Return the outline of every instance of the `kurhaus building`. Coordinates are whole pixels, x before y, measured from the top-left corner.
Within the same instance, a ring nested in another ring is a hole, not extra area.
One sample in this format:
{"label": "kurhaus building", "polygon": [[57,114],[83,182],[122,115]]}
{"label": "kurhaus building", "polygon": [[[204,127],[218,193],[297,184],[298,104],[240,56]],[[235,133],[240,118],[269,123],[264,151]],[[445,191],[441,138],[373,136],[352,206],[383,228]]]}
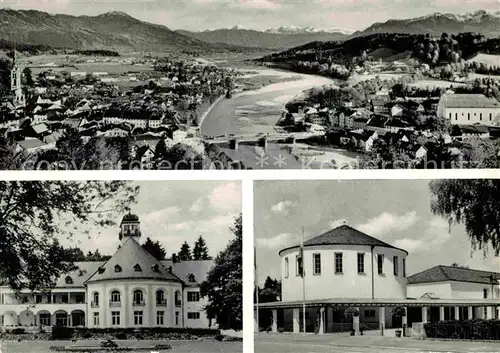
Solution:
{"label": "kurhaus building", "polygon": [[21,292],[20,298],[16,298],[14,291],[8,287],[0,287],[0,314],[2,326],[18,326],[31,327],[59,325],[65,326],[99,328],[122,327],[158,327],[203,328],[213,327],[216,323],[207,318],[204,309],[207,301],[200,297],[199,288],[213,264],[213,260],[205,260],[174,262],[170,260],[159,261],[142,248],[138,241],[141,235],[139,218],[132,214],[126,214],[121,221],[119,236],[121,243],[120,247],[108,261],[74,263],[78,269],[59,278],[55,287],[50,292],[42,293]]}
{"label": "kurhaus building", "polygon": [[[255,305],[261,320],[256,327],[276,331],[303,332],[304,319],[303,308],[305,303],[305,320],[306,332],[325,333],[343,331],[359,331],[385,329],[411,327],[413,323],[457,319],[498,317],[500,305],[499,273],[480,271],[457,267],[437,266],[417,274],[407,277],[406,265],[409,255],[407,251],[390,245],[345,224],[304,242],[303,247],[296,245],[280,250],[282,288],[281,301]],[[406,313],[404,317],[392,315],[395,307],[403,308]]]}

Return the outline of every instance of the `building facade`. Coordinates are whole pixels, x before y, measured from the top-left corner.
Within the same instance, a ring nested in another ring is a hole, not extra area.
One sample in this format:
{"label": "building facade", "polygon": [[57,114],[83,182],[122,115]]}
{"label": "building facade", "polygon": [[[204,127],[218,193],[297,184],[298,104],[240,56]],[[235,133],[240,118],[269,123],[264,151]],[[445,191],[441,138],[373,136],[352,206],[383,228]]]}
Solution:
{"label": "building facade", "polygon": [[488,98],[481,94],[444,94],[438,103],[437,112],[438,117],[447,119],[454,125],[468,125],[479,124],[489,126],[496,126],[500,121],[500,102],[493,98]]}
{"label": "building facade", "polygon": [[11,71],[11,90],[14,96],[13,103],[14,107],[18,108],[25,107],[26,101],[25,95],[23,91],[22,84],[23,67],[19,63],[17,60],[17,53],[14,49],[13,67]]}
{"label": "building facade", "polygon": [[78,269],[59,278],[55,287],[49,292],[21,292],[17,298],[14,291],[8,287],[0,287],[0,304],[1,326],[16,326],[33,327],[58,325],[76,327],[103,328],[160,327],[197,328],[214,327],[215,323],[207,318],[204,308],[209,302],[201,297],[199,288],[213,264],[212,260],[174,262],[171,260],[159,261],[142,248],[138,241],[141,235],[139,218],[132,214],[126,214],[121,221],[119,236],[122,245],[108,261],[90,261],[74,263]]}
{"label": "building facade", "polygon": [[[320,334],[342,331],[352,331],[358,334],[362,331],[375,330],[390,332],[392,328],[410,327],[414,324],[449,319],[498,318],[500,305],[500,273],[448,267],[443,271],[441,266],[407,277],[406,271],[408,252],[388,244],[345,224],[300,244],[280,250],[282,288],[281,301],[256,305],[256,328],[278,331],[305,332],[315,332]],[[392,315],[395,307],[403,308],[406,316]]]}

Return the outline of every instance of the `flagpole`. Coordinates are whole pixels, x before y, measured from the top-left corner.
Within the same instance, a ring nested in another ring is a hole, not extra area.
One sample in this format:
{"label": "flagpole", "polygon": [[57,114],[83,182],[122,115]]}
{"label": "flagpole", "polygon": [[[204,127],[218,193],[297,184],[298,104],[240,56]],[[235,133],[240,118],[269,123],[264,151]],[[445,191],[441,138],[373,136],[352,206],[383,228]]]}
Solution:
{"label": "flagpole", "polygon": [[301,251],[302,272],[301,275],[302,279],[303,297],[303,303],[302,307],[303,315],[303,332],[305,335],[306,331],[306,302],[305,304],[306,299],[305,278],[305,272],[304,251],[304,228],[302,225]]}
{"label": "flagpole", "polygon": [[256,252],[256,248],[254,246],[254,284],[256,288],[256,298],[255,300],[257,308],[256,307],[255,313],[256,317],[255,318],[257,325],[257,331],[258,333],[260,329],[259,314],[259,290],[257,272]]}

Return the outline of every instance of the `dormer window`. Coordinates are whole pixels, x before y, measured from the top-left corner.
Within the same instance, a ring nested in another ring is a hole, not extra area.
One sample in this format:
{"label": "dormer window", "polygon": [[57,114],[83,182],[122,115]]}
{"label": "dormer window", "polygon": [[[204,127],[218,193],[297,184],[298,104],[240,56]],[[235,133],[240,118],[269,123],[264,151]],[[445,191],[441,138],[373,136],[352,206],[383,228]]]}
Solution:
{"label": "dormer window", "polygon": [[101,267],[98,269],[98,273],[100,274],[104,273],[105,269]]}
{"label": "dormer window", "polygon": [[154,264],[152,267],[153,271],[159,273],[160,271],[159,272],[159,268],[158,264]]}
{"label": "dormer window", "polygon": [[122,272],[122,268],[118,265],[115,265],[115,272]]}
{"label": "dormer window", "polygon": [[73,281],[71,277],[69,276],[68,275],[65,279],[65,283],[68,284],[73,284]]}
{"label": "dormer window", "polygon": [[136,264],[134,267],[134,271],[137,272],[142,272],[142,270],[139,264]]}
{"label": "dormer window", "polygon": [[188,282],[193,283],[197,282],[196,281],[196,279],[194,275],[192,274],[191,273],[188,277]]}

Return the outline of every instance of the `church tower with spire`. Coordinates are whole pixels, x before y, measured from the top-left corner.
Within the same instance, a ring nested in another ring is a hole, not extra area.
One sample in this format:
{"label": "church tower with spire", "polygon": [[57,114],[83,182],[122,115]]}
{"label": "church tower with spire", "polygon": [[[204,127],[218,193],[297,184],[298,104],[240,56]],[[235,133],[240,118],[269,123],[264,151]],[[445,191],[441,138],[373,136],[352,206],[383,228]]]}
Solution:
{"label": "church tower with spire", "polygon": [[23,107],[26,105],[26,101],[24,93],[22,87],[22,73],[23,69],[21,65],[17,62],[17,52],[14,48],[13,65],[11,73],[11,90],[14,96],[13,103],[14,107]]}

